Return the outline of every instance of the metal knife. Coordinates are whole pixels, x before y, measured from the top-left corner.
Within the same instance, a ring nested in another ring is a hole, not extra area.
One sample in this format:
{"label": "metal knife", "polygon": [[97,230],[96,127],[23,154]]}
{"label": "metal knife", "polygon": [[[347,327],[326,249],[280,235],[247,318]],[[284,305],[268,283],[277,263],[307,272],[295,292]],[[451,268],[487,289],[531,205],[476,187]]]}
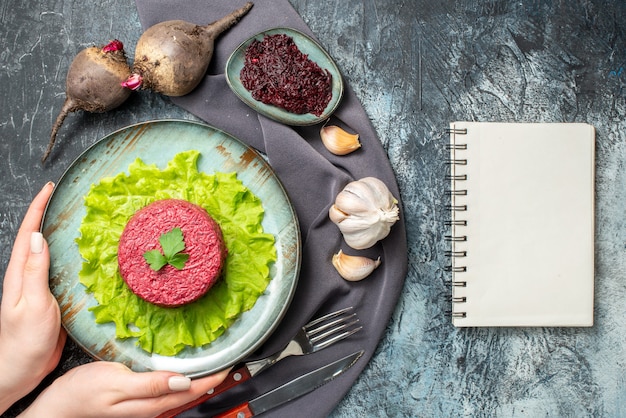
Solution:
{"label": "metal knife", "polygon": [[252,400],[239,405],[227,411],[216,416],[216,418],[249,418],[281,405],[304,395],[327,383],[351,367],[363,354],[365,350],[361,350],[292,380]]}

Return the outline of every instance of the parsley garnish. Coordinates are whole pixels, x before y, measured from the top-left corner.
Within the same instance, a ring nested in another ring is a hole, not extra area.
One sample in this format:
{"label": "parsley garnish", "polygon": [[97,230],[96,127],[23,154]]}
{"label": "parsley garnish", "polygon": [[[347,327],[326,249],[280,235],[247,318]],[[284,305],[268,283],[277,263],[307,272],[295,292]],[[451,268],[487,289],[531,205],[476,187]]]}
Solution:
{"label": "parsley garnish", "polygon": [[183,269],[185,264],[190,255],[182,252],[185,248],[182,231],[180,228],[173,228],[172,230],[161,235],[159,239],[163,252],[162,254],[158,249],[147,251],[143,256],[153,270],[158,271],[167,264],[169,264],[179,270]]}

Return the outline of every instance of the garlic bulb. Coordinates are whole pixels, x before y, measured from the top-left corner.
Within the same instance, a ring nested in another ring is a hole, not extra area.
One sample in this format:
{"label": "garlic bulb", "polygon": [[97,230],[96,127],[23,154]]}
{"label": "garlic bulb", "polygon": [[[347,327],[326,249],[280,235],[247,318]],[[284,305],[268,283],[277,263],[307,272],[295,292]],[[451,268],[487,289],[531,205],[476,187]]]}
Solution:
{"label": "garlic bulb", "polygon": [[332,257],[332,263],[343,279],[350,281],[359,281],[370,275],[376,267],[377,268],[381,263],[379,256],[377,260],[373,260],[369,258],[360,256],[352,256],[345,254],[341,249],[339,252]]}
{"label": "garlic bulb", "polygon": [[367,177],[350,183],[338,194],[334,203],[329,210],[329,217],[340,229],[347,244],[354,249],[367,249],[388,235],[392,226],[399,218],[399,209],[397,205],[397,201],[382,181],[373,177]]}
{"label": "garlic bulb", "polygon": [[322,141],[326,148],[332,153],[338,155],[346,155],[356,150],[361,147],[358,134],[351,134],[337,126],[325,126],[321,128],[320,135]]}

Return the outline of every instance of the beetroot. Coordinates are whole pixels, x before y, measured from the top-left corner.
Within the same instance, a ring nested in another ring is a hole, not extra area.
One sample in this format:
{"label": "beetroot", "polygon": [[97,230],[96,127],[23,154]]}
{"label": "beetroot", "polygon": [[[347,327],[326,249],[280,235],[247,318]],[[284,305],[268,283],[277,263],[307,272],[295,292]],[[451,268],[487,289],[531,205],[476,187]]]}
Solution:
{"label": "beetroot", "polygon": [[213,55],[215,40],[220,34],[234,25],[252,8],[253,3],[248,2],[243,7],[212,23],[205,26],[201,26],[181,20],[172,20],[158,23],[146,30],[140,37],[136,46],[133,67],[133,73],[122,85],[133,90],[140,89],[148,89],[169,96],[183,96],[192,91],[200,82],[203,78]]}
{"label": "beetroot", "polygon": [[130,96],[131,92],[119,84],[130,75],[130,68],[128,64],[122,43],[116,39],[104,46],[100,47],[93,46],[80,51],[71,63],[66,79],[66,98],[62,108],[53,126],[49,144],[42,158],[42,163],[46,161],[54,145],[58,131],[68,114],[81,110],[96,113],[106,112],[119,106]]}

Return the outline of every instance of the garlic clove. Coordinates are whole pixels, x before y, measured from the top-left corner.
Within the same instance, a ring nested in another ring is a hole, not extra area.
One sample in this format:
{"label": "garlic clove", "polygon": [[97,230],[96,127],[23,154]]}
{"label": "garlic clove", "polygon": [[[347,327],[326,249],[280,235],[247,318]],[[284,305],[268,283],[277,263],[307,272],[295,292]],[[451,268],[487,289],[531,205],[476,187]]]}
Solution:
{"label": "garlic clove", "polygon": [[340,251],[332,256],[332,264],[338,272],[345,280],[352,281],[358,281],[363,279],[370,275],[381,263],[380,257],[376,260],[361,256],[353,256],[345,254],[341,249]]}
{"label": "garlic clove", "polygon": [[369,229],[378,222],[380,215],[375,213],[365,216],[360,216],[352,214],[344,214],[343,219],[337,217],[336,213],[342,213],[335,210],[333,206],[329,212],[329,218],[335,222],[343,234],[356,234]]}
{"label": "garlic clove", "polygon": [[366,184],[359,181],[353,181],[345,186],[343,190],[338,194],[335,200],[335,206],[343,212],[348,214],[365,216],[376,211],[377,206],[372,199],[371,193]]}
{"label": "garlic clove", "polygon": [[398,201],[389,191],[385,183],[379,179],[374,177],[366,177],[359,180],[360,184],[364,185],[370,192],[371,197],[373,200],[374,205],[386,211],[391,211],[397,205]]}
{"label": "garlic clove", "polygon": [[356,225],[345,225],[342,231],[345,241],[351,248],[359,250],[370,248],[380,240],[384,239],[390,232],[391,228],[391,224],[384,222],[375,222],[377,223],[368,224],[367,228],[362,227],[360,228]]}
{"label": "garlic clove", "polygon": [[332,205],[330,209],[329,210],[329,217],[334,224],[338,224],[342,222],[350,216],[346,213],[340,210],[336,205]]}
{"label": "garlic clove", "polygon": [[321,128],[320,135],[322,141],[325,147],[332,153],[336,155],[346,155],[360,148],[361,144],[359,140],[359,135],[350,133],[337,126],[332,125],[330,126],[325,126]]}

